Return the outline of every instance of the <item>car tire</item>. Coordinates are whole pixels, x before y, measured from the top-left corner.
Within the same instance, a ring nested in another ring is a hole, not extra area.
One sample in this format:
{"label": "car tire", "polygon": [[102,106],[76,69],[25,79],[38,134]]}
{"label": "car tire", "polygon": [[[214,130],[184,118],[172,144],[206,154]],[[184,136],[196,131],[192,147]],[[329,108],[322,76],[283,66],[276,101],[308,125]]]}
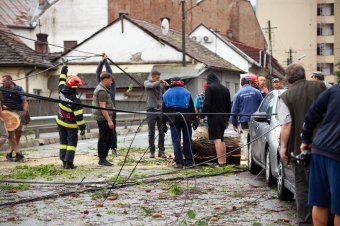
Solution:
{"label": "car tire", "polygon": [[253,156],[252,150],[252,146],[250,143],[248,146],[248,169],[251,174],[255,174],[259,173],[261,169],[254,161],[252,156]]}
{"label": "car tire", "polygon": [[270,153],[268,147],[266,148],[266,152],[265,169],[265,176],[266,182],[269,187],[273,187],[271,186],[275,185],[276,179],[272,174],[270,158]]}
{"label": "car tire", "polygon": [[291,200],[292,200],[294,196],[284,185],[284,173],[283,164],[281,160],[279,160],[278,169],[277,187],[277,191],[278,197],[279,199],[284,201]]}

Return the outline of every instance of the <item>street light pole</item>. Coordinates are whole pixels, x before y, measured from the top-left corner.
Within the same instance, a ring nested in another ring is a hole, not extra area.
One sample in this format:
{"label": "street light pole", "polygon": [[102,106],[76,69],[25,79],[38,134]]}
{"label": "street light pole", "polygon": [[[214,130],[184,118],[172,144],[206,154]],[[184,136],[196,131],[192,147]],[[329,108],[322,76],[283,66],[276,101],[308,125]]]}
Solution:
{"label": "street light pole", "polygon": [[186,59],[185,40],[185,19],[186,21],[185,14],[185,0],[181,0],[182,8],[182,64],[184,68],[186,65],[186,61],[185,57]]}

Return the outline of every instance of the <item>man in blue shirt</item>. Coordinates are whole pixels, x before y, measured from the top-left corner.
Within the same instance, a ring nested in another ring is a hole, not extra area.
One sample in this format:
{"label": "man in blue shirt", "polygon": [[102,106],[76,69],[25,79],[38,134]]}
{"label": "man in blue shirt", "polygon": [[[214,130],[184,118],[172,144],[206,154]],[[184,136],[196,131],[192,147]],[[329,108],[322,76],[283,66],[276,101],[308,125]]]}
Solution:
{"label": "man in blue shirt", "polygon": [[[191,93],[184,87],[184,82],[179,78],[177,77],[172,79],[170,88],[163,94],[163,105],[162,109],[163,113],[172,113],[163,115],[164,131],[165,133],[167,131],[166,122],[169,122],[170,126],[172,142],[173,143],[175,159],[176,163],[173,168],[182,168],[184,165],[189,166],[194,163],[193,158],[191,146],[191,133],[192,135],[191,124],[194,131],[197,127],[197,122],[195,114],[190,115],[188,114],[184,115],[179,113],[194,113],[193,101],[191,97]],[[185,162],[183,160],[183,155],[181,145],[181,137],[183,134],[183,144],[184,148]]]}
{"label": "man in blue shirt", "polygon": [[[240,80],[242,85],[243,85],[239,91],[235,95],[232,107],[231,114],[252,114],[256,112],[263,99],[261,94],[258,89],[252,87],[250,83],[252,82],[250,76],[246,76]],[[241,150],[241,161],[246,161],[248,158],[247,141],[250,116],[241,116],[231,115],[231,122],[233,125],[235,131],[241,135],[241,144],[243,147]],[[241,124],[241,129],[239,129],[239,124]]]}

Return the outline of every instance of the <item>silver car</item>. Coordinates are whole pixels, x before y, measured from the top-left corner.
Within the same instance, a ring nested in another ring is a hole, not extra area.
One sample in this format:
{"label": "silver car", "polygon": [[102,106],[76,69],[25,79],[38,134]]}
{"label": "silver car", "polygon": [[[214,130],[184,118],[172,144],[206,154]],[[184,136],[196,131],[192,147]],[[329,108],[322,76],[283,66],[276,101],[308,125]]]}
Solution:
{"label": "silver car", "polygon": [[291,165],[288,165],[280,160],[279,147],[280,133],[281,127],[280,127],[277,115],[267,115],[277,113],[277,105],[279,96],[287,90],[284,89],[280,90],[275,90],[271,92],[265,97],[256,113],[258,115],[252,117],[249,126],[249,130],[248,141],[253,141],[248,147],[248,164],[250,173],[255,174],[264,169],[265,171],[265,176],[268,186],[273,186],[276,182],[277,186],[277,190],[279,199],[284,200],[292,199],[295,191],[294,184],[294,174]]}

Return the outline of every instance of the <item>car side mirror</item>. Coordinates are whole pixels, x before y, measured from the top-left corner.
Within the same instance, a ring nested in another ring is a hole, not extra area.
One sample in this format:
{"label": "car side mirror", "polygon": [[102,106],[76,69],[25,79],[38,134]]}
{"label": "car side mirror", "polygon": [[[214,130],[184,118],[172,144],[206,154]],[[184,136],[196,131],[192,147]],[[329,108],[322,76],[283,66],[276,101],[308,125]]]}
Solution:
{"label": "car side mirror", "polygon": [[266,115],[268,114],[264,112],[259,112],[254,116],[253,117],[254,121],[259,122],[267,122],[269,125],[270,121],[270,116]]}

